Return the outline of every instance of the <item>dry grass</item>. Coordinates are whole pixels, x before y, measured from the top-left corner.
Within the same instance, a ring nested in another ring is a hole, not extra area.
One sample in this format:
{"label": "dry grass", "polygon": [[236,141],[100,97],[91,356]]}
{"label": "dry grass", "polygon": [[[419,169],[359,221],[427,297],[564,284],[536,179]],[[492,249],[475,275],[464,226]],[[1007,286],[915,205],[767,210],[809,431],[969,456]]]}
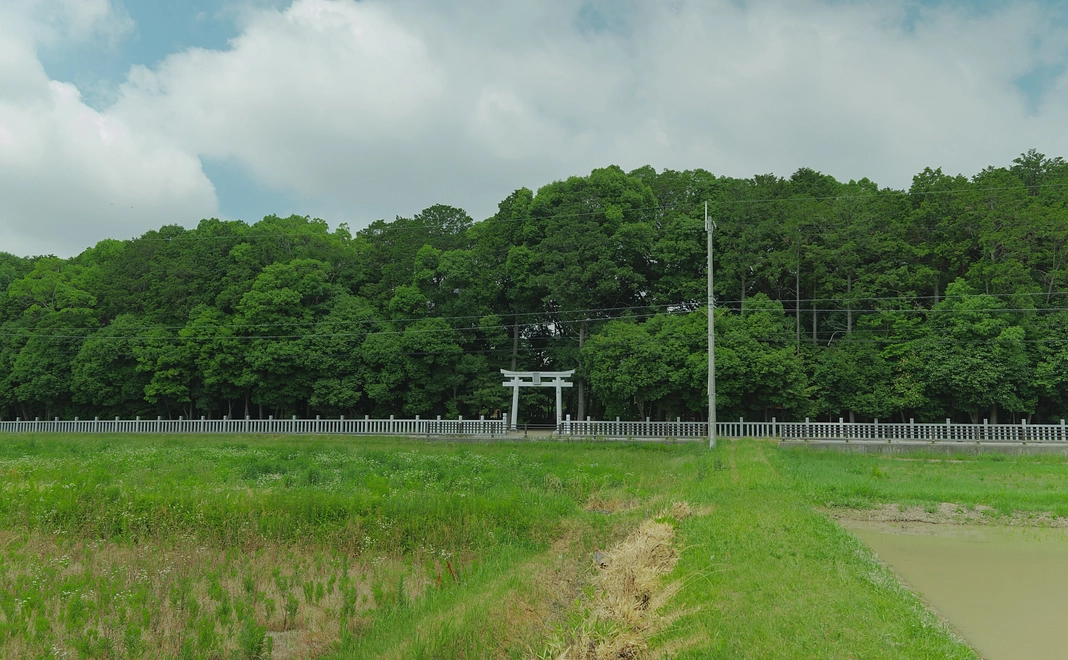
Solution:
{"label": "dry grass", "polygon": [[567,631],[564,642],[553,645],[557,650],[552,652],[557,660],[635,660],[649,656],[648,639],[662,630],[676,618],[664,609],[679,590],[679,583],[665,583],[663,578],[674,569],[678,556],[674,545],[675,529],[673,524],[692,515],[693,511],[687,502],[674,502],[658,519],[647,519],[624,539],[606,551],[595,555],[596,573],[592,579],[593,598],[582,620],[571,630]]}
{"label": "dry grass", "polygon": [[936,506],[931,505],[923,506],[916,505],[886,504],[866,509],[850,509],[838,508],[821,510],[835,519],[880,523],[918,523],[952,525],[973,525],[1068,528],[1068,517],[1057,515],[1051,512],[1017,511],[1006,514],[993,507],[984,505],[964,506],[944,501]]}
{"label": "dry grass", "polygon": [[677,521],[681,521],[694,515],[694,511],[688,503],[683,501],[673,502],[669,510],[669,515]]}
{"label": "dry grass", "polygon": [[612,514],[629,511],[638,507],[640,501],[636,498],[615,497],[599,492],[593,492],[589,496],[584,507],[585,511],[608,514]]}
{"label": "dry grass", "polygon": [[[246,553],[206,547],[190,542],[133,546],[94,541],[72,541],[51,535],[0,531],[0,589],[11,593],[32,588],[34,596],[0,611],[0,626],[28,627],[30,634],[10,636],[0,642],[0,656],[5,658],[56,657],[151,657],[170,656],[208,658],[269,656],[277,660],[317,658],[339,639],[342,621],[351,628],[360,626],[360,613],[376,607],[376,595],[397,599],[399,588],[407,599],[417,599],[430,581],[425,575],[383,557],[369,562],[350,561],[347,557],[303,548],[267,546]],[[249,641],[248,634],[259,634],[259,652],[256,639]]]}

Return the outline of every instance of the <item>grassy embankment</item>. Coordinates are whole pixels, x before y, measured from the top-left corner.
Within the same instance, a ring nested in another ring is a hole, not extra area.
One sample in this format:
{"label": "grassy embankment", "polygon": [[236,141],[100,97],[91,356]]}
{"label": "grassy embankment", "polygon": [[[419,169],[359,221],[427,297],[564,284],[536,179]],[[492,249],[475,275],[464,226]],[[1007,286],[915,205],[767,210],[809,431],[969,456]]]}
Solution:
{"label": "grassy embankment", "polygon": [[832,508],[866,508],[888,504],[923,507],[932,511],[941,503],[951,503],[966,508],[989,507],[988,515],[994,518],[1008,514],[1050,514],[1061,517],[1068,517],[1068,458],[1054,455],[1008,455],[999,453],[951,456],[919,452],[905,456],[808,451],[799,448],[778,453],[777,466],[817,505]]}
{"label": "grassy embankment", "polygon": [[[1064,459],[977,458],[954,463],[782,451],[760,442],[724,443],[712,453],[697,446],[526,444],[450,445],[388,439],[160,437],[0,437],[0,657],[357,658],[561,657],[582,658],[591,641],[602,651],[648,647],[649,657],[708,658],[974,658],[860,544],[817,509],[827,506],[869,506],[885,502],[987,504],[1002,510],[1068,511]],[[669,573],[643,592],[625,617],[613,603],[613,581],[628,580],[618,569],[646,551]],[[672,502],[687,502],[695,515],[688,515]]]}

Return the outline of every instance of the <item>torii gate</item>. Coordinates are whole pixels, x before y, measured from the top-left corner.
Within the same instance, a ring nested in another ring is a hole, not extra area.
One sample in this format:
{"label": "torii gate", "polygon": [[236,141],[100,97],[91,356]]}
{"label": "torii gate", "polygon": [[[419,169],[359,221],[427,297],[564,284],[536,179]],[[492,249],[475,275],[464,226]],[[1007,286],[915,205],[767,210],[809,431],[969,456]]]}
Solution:
{"label": "torii gate", "polygon": [[517,430],[517,416],[519,387],[554,387],[556,391],[556,420],[558,428],[562,420],[562,388],[572,388],[574,383],[563,380],[573,376],[575,370],[555,372],[511,371],[500,369],[502,375],[512,380],[504,382],[503,386],[513,388],[510,426],[512,430]]}

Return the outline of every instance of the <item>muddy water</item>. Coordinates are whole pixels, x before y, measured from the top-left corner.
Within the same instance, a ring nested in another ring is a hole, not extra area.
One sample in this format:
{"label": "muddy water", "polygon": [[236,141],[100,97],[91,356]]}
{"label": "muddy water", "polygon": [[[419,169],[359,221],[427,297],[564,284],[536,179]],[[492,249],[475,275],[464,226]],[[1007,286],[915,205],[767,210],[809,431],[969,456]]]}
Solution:
{"label": "muddy water", "polygon": [[843,521],[844,525],[866,543],[916,591],[953,625],[958,632],[987,660],[1060,659],[1068,658],[1068,529],[1007,528],[919,523],[879,523]]}

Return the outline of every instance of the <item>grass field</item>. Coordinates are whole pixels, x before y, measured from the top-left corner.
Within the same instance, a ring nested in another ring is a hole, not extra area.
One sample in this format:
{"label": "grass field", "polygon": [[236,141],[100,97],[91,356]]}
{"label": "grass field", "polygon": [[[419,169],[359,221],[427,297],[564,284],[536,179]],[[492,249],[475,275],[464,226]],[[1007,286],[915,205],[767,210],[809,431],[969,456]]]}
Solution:
{"label": "grass field", "polygon": [[61,437],[40,435],[0,437],[0,658],[637,658],[974,658],[974,653],[950,634],[868,551],[824,512],[826,508],[952,503],[1011,511],[1068,513],[1068,463],[1065,459],[991,456],[944,460],[787,451],[759,442],[725,442],[712,452],[697,445],[531,444],[450,444],[391,439],[240,437]]}

